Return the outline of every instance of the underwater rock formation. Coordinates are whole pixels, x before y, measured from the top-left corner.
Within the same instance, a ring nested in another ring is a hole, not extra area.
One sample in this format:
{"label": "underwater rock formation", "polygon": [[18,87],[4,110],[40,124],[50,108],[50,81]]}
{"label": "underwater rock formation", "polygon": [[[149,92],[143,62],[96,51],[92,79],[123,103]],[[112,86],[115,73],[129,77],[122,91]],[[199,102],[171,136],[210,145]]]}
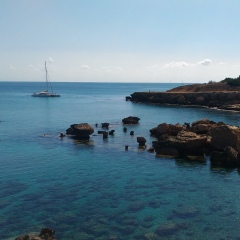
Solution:
{"label": "underwater rock formation", "polygon": [[42,228],[41,232],[40,233],[40,234],[29,233],[29,234],[17,237],[17,238],[14,239],[17,240],[55,240],[55,230],[48,228]]}

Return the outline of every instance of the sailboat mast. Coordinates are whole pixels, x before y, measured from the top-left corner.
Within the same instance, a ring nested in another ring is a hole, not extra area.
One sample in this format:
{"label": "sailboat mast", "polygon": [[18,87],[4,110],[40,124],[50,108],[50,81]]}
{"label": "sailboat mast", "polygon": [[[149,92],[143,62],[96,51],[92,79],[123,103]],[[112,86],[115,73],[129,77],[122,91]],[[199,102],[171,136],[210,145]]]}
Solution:
{"label": "sailboat mast", "polygon": [[48,74],[47,70],[46,61],[45,62],[45,67],[46,77],[46,81],[47,91],[48,93]]}

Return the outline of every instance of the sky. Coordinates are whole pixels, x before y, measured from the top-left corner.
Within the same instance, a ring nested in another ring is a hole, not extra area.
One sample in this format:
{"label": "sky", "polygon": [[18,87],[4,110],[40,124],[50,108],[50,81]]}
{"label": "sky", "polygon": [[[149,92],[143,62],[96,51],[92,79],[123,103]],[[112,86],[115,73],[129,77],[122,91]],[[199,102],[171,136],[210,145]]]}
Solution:
{"label": "sky", "polygon": [[189,83],[206,83],[210,81],[220,81],[228,77],[238,77],[240,73],[240,33],[239,29],[240,19],[240,0],[0,0],[0,81],[45,81],[44,62],[47,61],[48,71],[52,82],[150,82],[168,83],[172,82]]}

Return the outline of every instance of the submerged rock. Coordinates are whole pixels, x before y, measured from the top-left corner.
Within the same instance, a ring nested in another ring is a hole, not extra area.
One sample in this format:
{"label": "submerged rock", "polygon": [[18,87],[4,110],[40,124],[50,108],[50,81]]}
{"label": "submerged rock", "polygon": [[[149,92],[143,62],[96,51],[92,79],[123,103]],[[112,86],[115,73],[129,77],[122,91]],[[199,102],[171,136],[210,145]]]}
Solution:
{"label": "submerged rock", "polygon": [[188,227],[188,225],[183,223],[166,222],[165,222],[160,225],[159,226],[156,230],[155,233],[159,236],[161,237],[170,236],[174,234],[180,230],[183,229],[187,229]]}
{"label": "submerged rock", "polygon": [[54,230],[50,228],[42,228],[41,232],[39,233],[41,234],[35,233],[30,233],[26,235],[20,236],[14,239],[17,240],[55,240],[55,230]]}
{"label": "submerged rock", "polygon": [[180,207],[174,210],[173,213],[176,216],[180,218],[187,218],[196,217],[199,213],[198,209],[196,207],[192,206],[184,206]]}

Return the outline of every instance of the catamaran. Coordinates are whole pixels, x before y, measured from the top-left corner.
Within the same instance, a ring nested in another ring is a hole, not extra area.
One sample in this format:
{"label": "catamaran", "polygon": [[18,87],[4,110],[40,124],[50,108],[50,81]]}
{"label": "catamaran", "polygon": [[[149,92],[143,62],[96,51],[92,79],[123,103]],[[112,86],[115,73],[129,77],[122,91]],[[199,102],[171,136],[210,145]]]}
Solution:
{"label": "catamaran", "polygon": [[[32,94],[33,97],[60,97],[60,95],[55,93],[53,93],[53,91],[50,80],[49,79],[48,71],[47,69],[46,62],[45,60],[45,64],[46,80],[46,90],[45,90],[35,93]],[[49,92],[49,91],[49,86],[51,90],[51,92]]]}

